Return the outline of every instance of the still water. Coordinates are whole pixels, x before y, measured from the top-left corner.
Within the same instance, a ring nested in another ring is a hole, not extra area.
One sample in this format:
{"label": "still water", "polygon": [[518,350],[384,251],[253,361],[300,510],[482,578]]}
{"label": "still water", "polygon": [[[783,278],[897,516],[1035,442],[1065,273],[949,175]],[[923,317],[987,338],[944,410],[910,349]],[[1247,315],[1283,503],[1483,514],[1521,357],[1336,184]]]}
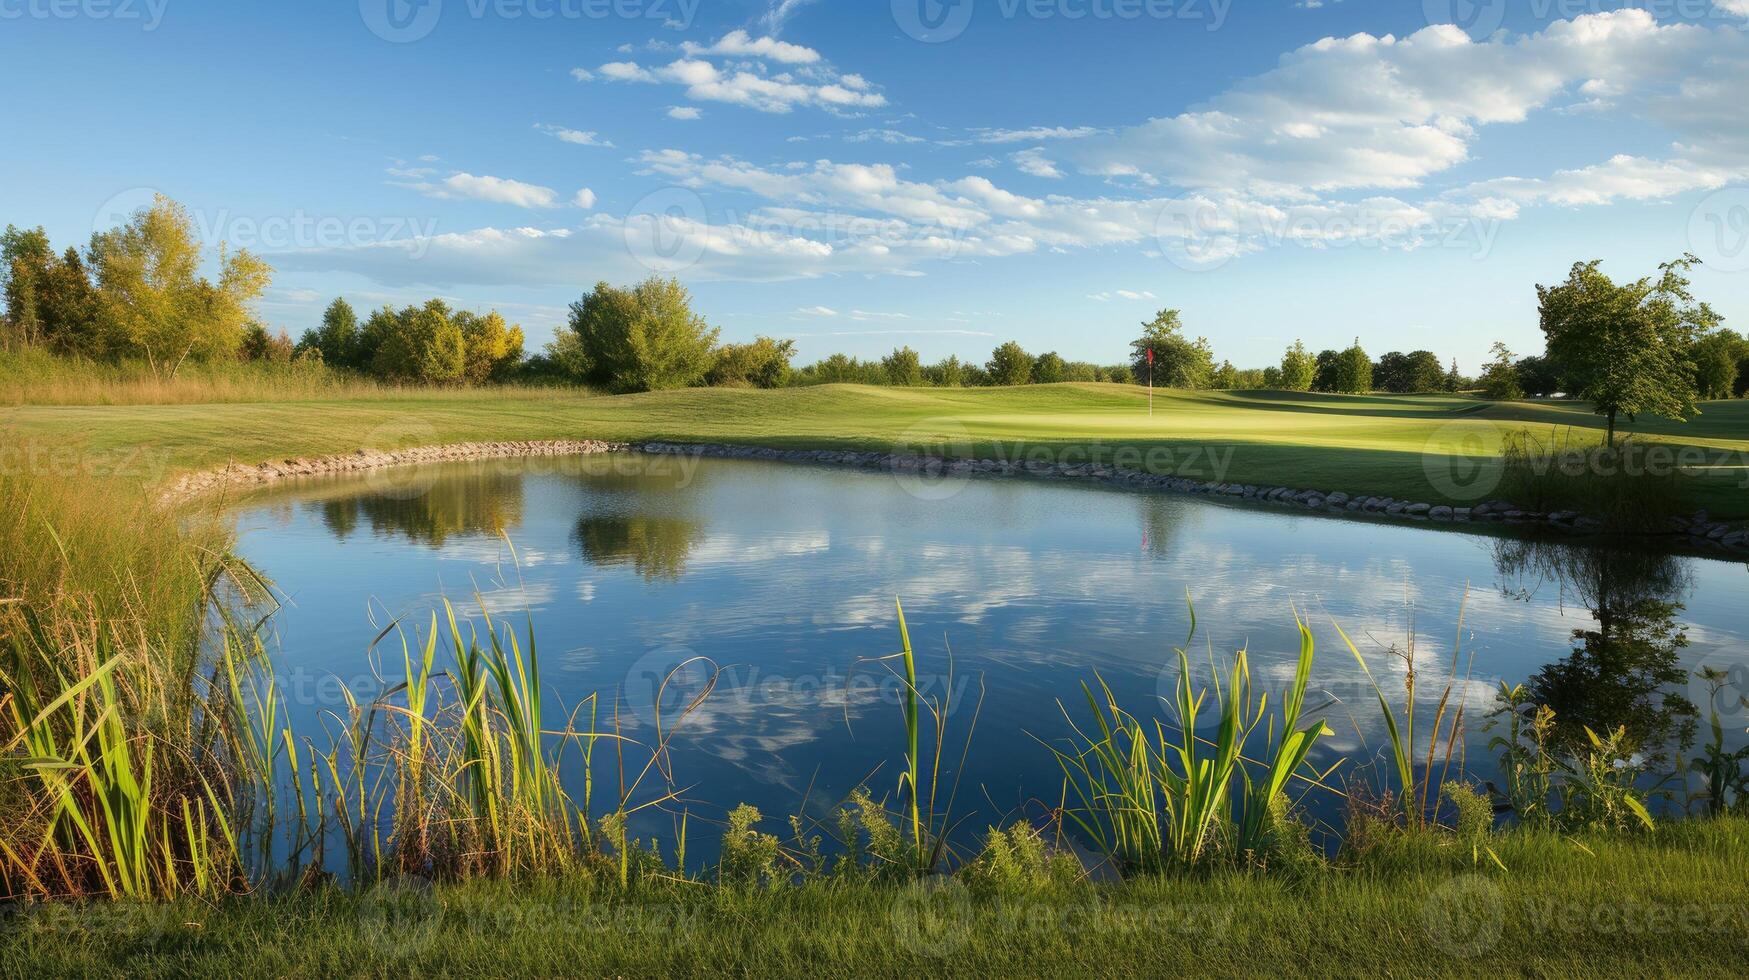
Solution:
{"label": "still water", "polygon": [[[1366,778],[1368,755],[1384,747],[1377,703],[1333,623],[1348,631],[1390,696],[1399,702],[1410,649],[1420,676],[1423,718],[1429,718],[1455,663],[1470,774],[1493,775],[1484,720],[1500,684],[1526,684],[1565,718],[1604,728],[1626,723],[1646,745],[1677,746],[1709,692],[1691,673],[1701,663],[1734,671],[1727,707],[1749,689],[1749,580],[1743,563],[1646,555],[1445,530],[1306,515],[1202,499],[1008,480],[918,485],[888,475],[743,461],[620,455],[458,464],[288,484],[239,503],[240,550],[283,591],[285,607],[273,620],[276,669],[303,731],[342,706],[341,684],[366,701],[400,678],[400,648],[366,652],[381,629],[396,620],[417,636],[444,595],[480,623],[479,608],[536,634],[547,697],[570,708],[599,692],[605,728],[616,701],[624,733],[653,740],[658,702],[672,739],[673,774],[697,820],[745,800],[771,815],[828,813],[860,783],[890,794],[904,753],[898,683],[878,659],[900,649],[894,599],[903,599],[924,694],[949,704],[945,782],[960,784],[954,813],[973,829],[1056,802],[1062,777],[1044,741],[1069,732],[1058,702],[1084,721],[1080,683],[1101,676],[1128,709],[1147,718],[1171,689],[1193,602],[1200,631],[1190,647],[1199,669],[1244,645],[1263,684],[1279,690],[1297,654],[1296,609],[1319,640],[1309,704],[1320,706],[1335,732],[1316,759]],[[671,818],[650,810],[636,831],[667,836]],[[678,719],[709,673],[717,678],[709,699]],[[598,760],[596,787],[616,784],[610,764]],[[1738,737],[1749,720],[1741,709],[1726,717]]]}

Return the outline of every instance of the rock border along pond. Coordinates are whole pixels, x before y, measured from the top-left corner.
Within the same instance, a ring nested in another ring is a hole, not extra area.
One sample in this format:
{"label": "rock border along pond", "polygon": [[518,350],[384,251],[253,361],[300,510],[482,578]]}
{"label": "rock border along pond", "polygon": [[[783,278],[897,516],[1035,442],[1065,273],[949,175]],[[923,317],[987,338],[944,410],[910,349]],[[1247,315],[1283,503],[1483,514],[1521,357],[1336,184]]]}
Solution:
{"label": "rock border along pond", "polygon": [[[171,483],[161,499],[172,504],[223,490],[254,488],[287,479],[363,472],[382,468],[433,463],[521,457],[546,457],[633,452],[834,466],[912,475],[924,478],[1020,477],[1096,483],[1124,488],[1208,496],[1331,513],[1338,512],[1405,522],[1538,526],[1573,535],[1598,534],[1603,528],[1597,520],[1576,511],[1539,512],[1522,509],[1507,501],[1489,500],[1465,507],[1404,500],[1372,494],[1196,480],[1106,464],[947,458],[906,453],[792,449],[737,445],[664,442],[622,443],[593,440],[548,440],[542,441],[476,442],[382,451],[363,449],[345,455],[228,465],[187,474]],[[1704,511],[1691,516],[1674,518],[1667,535],[1697,549],[1749,554],[1749,529],[1711,520]]]}

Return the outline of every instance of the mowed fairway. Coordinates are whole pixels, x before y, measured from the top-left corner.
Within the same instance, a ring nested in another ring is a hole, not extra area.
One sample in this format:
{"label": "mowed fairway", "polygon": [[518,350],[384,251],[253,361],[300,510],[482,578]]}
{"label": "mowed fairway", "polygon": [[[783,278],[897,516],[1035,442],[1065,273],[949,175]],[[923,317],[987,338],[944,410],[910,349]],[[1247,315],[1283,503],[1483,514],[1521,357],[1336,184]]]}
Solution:
{"label": "mowed fairway", "polygon": [[[1349,396],[1277,392],[1157,392],[1151,417],[1145,388],[1098,384],[1068,384],[999,389],[918,389],[835,386],[773,390],[694,389],[612,397],[565,391],[421,391],[357,398],[259,403],[90,406],[21,406],[0,410],[6,441],[81,457],[154,483],[178,471],[220,464],[465,441],[585,438],[746,443],[790,448],[911,449],[1014,459],[1033,453],[1077,462],[1089,459],[1150,468],[1202,479],[1384,494],[1429,502],[1467,502],[1476,462],[1493,457],[1506,434],[1522,428],[1583,444],[1602,440],[1602,420],[1580,405],[1551,402],[1492,403],[1459,396]],[[1641,441],[1687,450],[1696,471],[1682,481],[1683,504],[1725,518],[1749,518],[1749,401],[1705,403],[1701,415],[1686,423],[1644,418],[1623,428]]]}

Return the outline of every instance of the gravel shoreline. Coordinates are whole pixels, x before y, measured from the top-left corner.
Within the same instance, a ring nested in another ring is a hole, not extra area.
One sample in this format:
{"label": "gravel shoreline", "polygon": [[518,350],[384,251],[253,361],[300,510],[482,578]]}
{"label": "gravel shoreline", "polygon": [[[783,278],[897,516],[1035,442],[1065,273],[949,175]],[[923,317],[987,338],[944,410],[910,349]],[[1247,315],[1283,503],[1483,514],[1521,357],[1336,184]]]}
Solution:
{"label": "gravel shoreline", "polygon": [[[1361,493],[1198,480],[1097,463],[947,459],[913,454],[663,442],[619,443],[595,440],[547,440],[543,441],[477,442],[384,451],[359,450],[345,455],[238,464],[195,472],[175,480],[162,496],[167,503],[181,502],[222,490],[253,488],[292,478],[353,473],[389,467],[444,462],[525,457],[549,457],[628,452],[825,465],[885,472],[919,482],[932,497],[950,480],[980,477],[1012,477],[1092,483],[1141,490],[1221,497],[1315,512],[1344,513],[1411,523],[1477,524],[1539,527],[1576,536],[1600,533],[1600,523],[1576,510],[1547,513],[1525,510],[1507,501],[1485,500],[1465,508]],[[1677,538],[1687,547],[1749,555],[1749,530],[1712,520],[1704,511],[1691,516],[1674,518],[1664,539]]]}

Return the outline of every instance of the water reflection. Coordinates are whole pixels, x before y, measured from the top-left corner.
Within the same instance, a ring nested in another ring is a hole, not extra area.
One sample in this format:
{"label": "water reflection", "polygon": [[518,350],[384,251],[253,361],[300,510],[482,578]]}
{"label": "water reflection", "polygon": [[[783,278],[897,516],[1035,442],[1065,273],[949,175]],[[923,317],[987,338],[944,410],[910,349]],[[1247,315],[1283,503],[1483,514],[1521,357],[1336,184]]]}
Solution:
{"label": "water reflection", "polygon": [[[1466,720],[1482,717],[1499,682],[1530,685],[1574,727],[1628,724],[1646,743],[1675,741],[1694,714],[1664,693],[1696,662],[1743,669],[1749,626],[1741,564],[1639,556],[1269,511],[1199,499],[978,479],[947,500],[918,501],[885,475],[730,460],[693,460],[630,455],[443,465],[394,482],[430,487],[421,497],[387,496],[366,476],[298,483],[255,497],[239,511],[242,551],[296,600],[276,621],[286,668],[316,676],[356,677],[375,630],[366,611],[373,605],[421,623],[446,591],[463,609],[474,583],[512,583],[484,595],[495,613],[533,609],[546,682],[557,702],[575,705],[593,693],[621,710],[652,661],[677,650],[708,657],[726,672],[710,701],[675,734],[670,755],[703,808],[749,802],[778,815],[841,798],[903,751],[902,715],[893,698],[846,690],[853,664],[899,649],[893,598],[903,598],[925,689],[964,682],[949,736],[974,735],[960,771],[967,828],[975,828],[1059,787],[1061,775],[1037,740],[1060,737],[1066,724],[1057,705],[1097,672],[1127,707],[1153,717],[1177,670],[1168,650],[1188,632],[1187,590],[1196,600],[1199,651],[1249,648],[1260,682],[1275,692],[1290,678],[1300,637],[1292,613],[1303,612],[1319,640],[1313,685],[1343,699],[1321,766],[1343,753],[1363,762],[1386,738],[1367,680],[1334,633],[1338,623],[1355,639],[1393,700],[1402,697],[1406,664],[1386,651],[1412,631],[1429,654],[1418,668],[1443,676],[1460,636]],[[1485,779],[1494,758],[1480,725],[1466,721],[1465,759]],[[293,705],[296,725],[315,729],[344,704],[318,698]],[[635,710],[621,711],[629,733],[649,737]],[[1464,598],[1468,582],[1500,581],[1503,587]],[[1437,685],[1422,685],[1423,710],[1434,711]]]}
{"label": "water reflection", "polygon": [[678,581],[685,573],[688,556],[705,538],[704,530],[693,522],[677,518],[641,515],[603,514],[586,514],[578,519],[571,536],[585,559],[595,565],[610,567],[629,565],[646,581]]}
{"label": "water reflection", "polygon": [[524,509],[524,482],[522,474],[484,468],[457,471],[418,494],[384,493],[326,499],[308,505],[335,539],[346,540],[364,523],[376,537],[399,536],[413,543],[438,548],[460,535],[478,534],[497,536],[522,524]]}
{"label": "water reflection", "polygon": [[1557,737],[1573,748],[1584,743],[1586,726],[1600,735],[1624,726],[1634,745],[1654,761],[1665,762],[1671,749],[1686,749],[1693,741],[1698,711],[1684,693],[1688,673],[1679,656],[1688,643],[1687,627],[1677,622],[1693,582],[1687,561],[1671,556],[1541,541],[1501,541],[1495,548],[1496,564],[1505,580],[1520,582],[1522,594],[1553,584],[1564,604],[1571,596],[1590,610],[1594,624],[1574,631],[1571,654],[1540,669],[1526,683],[1533,701],[1555,709]]}

